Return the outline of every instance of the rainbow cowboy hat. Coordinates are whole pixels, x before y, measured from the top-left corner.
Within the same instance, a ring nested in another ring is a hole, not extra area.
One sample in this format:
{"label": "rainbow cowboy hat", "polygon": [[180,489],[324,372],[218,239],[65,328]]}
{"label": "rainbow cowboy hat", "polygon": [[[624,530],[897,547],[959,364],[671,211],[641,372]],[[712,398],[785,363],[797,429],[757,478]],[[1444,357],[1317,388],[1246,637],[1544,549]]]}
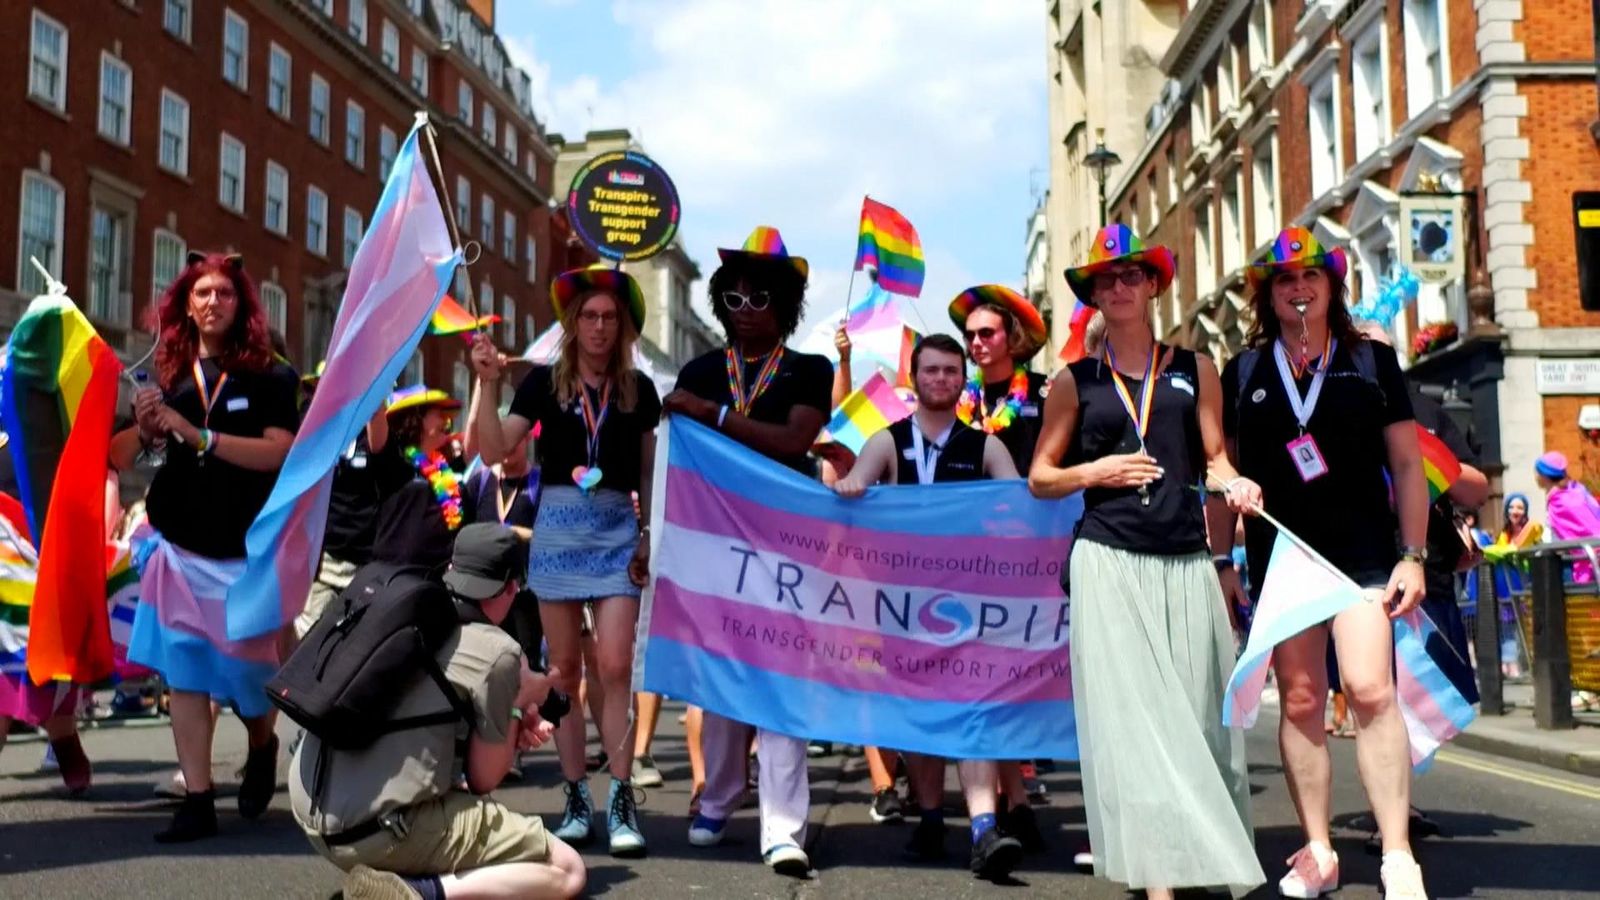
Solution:
{"label": "rainbow cowboy hat", "polygon": [[770,226],[757,226],[740,249],[718,249],[719,257],[725,262],[747,259],[774,259],[788,262],[804,279],[809,275],[809,264],[805,258],[789,254],[778,230]]}
{"label": "rainbow cowboy hat", "polygon": [[552,308],[558,321],[563,318],[566,306],[574,299],[593,292],[603,292],[620,301],[625,299],[636,331],[641,331],[646,317],[646,308],[640,287],[631,275],[603,263],[597,263],[587,267],[569,270],[552,279],[550,290]]}
{"label": "rainbow cowboy hat", "polygon": [[1249,286],[1253,289],[1281,270],[1304,267],[1321,267],[1327,269],[1335,278],[1343,280],[1348,268],[1346,253],[1340,248],[1324,248],[1307,228],[1291,227],[1281,231],[1269,251],[1248,267],[1246,273]]}
{"label": "rainbow cowboy hat", "polygon": [[1089,261],[1081,266],[1064,270],[1066,279],[1076,295],[1085,305],[1094,306],[1091,299],[1093,279],[1095,275],[1115,264],[1124,263],[1142,264],[1156,271],[1157,294],[1164,292],[1174,279],[1175,263],[1173,255],[1167,247],[1158,245],[1149,247],[1124,224],[1111,224],[1100,229],[1090,250]]}
{"label": "rainbow cowboy hat", "polygon": [[958,329],[964,329],[969,315],[981,306],[994,305],[1010,311],[1016,318],[1023,332],[1035,350],[1047,342],[1047,330],[1041,314],[1026,298],[1010,288],[996,284],[985,284],[968,288],[956,296],[949,305],[948,310],[951,319]]}
{"label": "rainbow cowboy hat", "polygon": [[455,400],[442,390],[430,389],[424,385],[419,384],[400,389],[391,394],[388,400],[386,414],[392,415],[408,409],[434,407],[451,412],[460,410],[462,406],[460,401]]}

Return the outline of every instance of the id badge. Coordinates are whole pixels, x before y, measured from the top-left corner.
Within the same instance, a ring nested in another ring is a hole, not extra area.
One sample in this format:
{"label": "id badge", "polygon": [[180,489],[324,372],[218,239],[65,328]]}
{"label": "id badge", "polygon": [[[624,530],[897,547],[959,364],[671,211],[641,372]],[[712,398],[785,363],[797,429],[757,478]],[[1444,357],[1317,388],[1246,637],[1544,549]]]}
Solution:
{"label": "id badge", "polygon": [[1324,458],[1311,435],[1307,434],[1289,442],[1286,446],[1299,474],[1303,481],[1309,482],[1327,474],[1328,468]]}

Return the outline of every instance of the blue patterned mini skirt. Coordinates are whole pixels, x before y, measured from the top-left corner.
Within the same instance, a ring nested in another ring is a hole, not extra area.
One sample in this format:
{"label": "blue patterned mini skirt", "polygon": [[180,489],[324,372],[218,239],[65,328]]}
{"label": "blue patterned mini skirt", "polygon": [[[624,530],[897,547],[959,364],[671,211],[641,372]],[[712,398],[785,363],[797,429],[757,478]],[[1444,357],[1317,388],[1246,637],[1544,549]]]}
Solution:
{"label": "blue patterned mini skirt", "polygon": [[603,488],[587,494],[572,486],[544,486],[531,545],[527,584],[541,602],[580,602],[618,596],[639,597],[640,589],[631,582],[627,570],[639,541],[639,525],[630,493]]}

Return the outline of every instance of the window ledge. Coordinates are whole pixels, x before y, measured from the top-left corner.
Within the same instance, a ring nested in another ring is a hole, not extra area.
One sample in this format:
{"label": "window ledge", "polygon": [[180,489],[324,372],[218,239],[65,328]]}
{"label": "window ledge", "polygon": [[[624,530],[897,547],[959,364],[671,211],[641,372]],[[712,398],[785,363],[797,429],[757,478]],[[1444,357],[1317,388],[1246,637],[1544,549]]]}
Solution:
{"label": "window ledge", "polygon": [[96,134],[98,140],[103,144],[132,157],[137,155],[131,144],[123,142],[98,132]]}
{"label": "window ledge", "polygon": [[180,181],[192,187],[194,183],[192,179],[186,171],[180,171],[163,166],[158,163],[157,170],[169,177]]}
{"label": "window ledge", "polygon": [[62,121],[69,123],[73,121],[71,115],[67,113],[64,107],[58,107],[47,98],[41,97],[30,92],[27,96],[28,101],[40,109],[56,117]]}

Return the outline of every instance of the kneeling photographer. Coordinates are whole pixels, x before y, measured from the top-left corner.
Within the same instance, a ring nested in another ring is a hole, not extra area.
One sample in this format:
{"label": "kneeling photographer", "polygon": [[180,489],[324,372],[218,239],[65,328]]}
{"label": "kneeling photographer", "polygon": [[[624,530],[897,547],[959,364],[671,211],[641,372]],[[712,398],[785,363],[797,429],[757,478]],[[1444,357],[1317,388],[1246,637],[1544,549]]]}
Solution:
{"label": "kneeling photographer", "polygon": [[582,859],[570,846],[547,833],[539,817],[517,813],[487,796],[501,782],[518,750],[535,748],[548,740],[568,701],[550,688],[554,673],[534,674],[518,643],[497,626],[512,610],[524,546],[510,530],[498,524],[473,524],[459,531],[444,589],[405,570],[375,564],[357,575],[338,606],[329,610],[267,689],[277,704],[308,730],[291,763],[288,781],[293,815],[316,851],[346,872],[344,897],[441,898],[468,894],[550,898],[572,897],[583,891],[586,875]]}

